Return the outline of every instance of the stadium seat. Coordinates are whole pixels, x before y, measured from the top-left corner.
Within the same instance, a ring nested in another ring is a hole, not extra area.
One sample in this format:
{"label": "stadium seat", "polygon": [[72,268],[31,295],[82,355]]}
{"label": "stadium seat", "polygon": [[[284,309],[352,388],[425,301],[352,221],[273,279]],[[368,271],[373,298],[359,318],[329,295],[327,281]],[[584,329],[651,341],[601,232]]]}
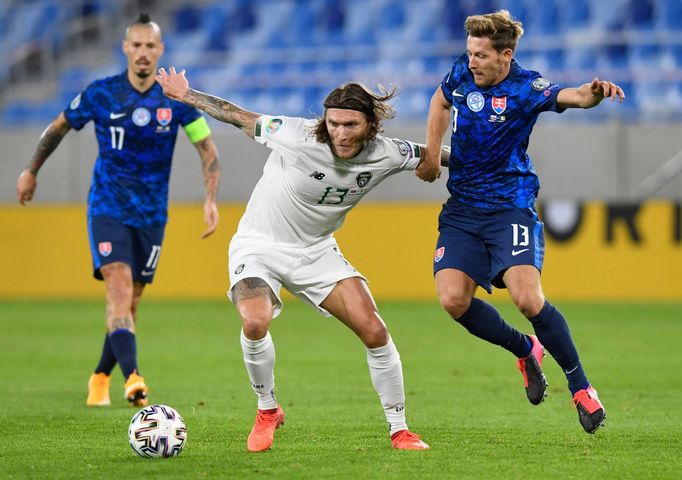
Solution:
{"label": "stadium seat", "polygon": [[[587,0],[322,0],[274,0],[264,3],[242,0],[192,2],[171,2],[164,6],[166,54],[161,63],[182,66],[191,72],[193,85],[261,106],[272,96],[273,85],[281,84],[281,106],[289,114],[309,115],[329,89],[344,81],[359,80],[371,85],[396,83],[402,90],[400,119],[417,119],[426,113],[429,98],[454,59],[465,52],[464,22],[467,16],[505,8],[524,23],[525,35],[515,56],[524,67],[532,69],[565,86],[587,81],[593,74],[617,79],[633,92],[621,108],[586,113],[581,119],[617,118],[621,120],[673,118],[682,120],[679,98],[682,81],[682,44],[676,40],[682,33],[682,0],[613,0],[609,2],[591,2]],[[37,119],[58,104],[62,106],[93,79],[114,74],[125,68],[126,60],[117,41],[110,47],[114,60],[98,67],[81,63],[65,49],[65,25],[75,17],[91,20],[98,18],[122,19],[126,14],[123,4],[101,0],[62,2],[58,0],[33,0],[25,2],[0,2],[0,81],[5,85],[12,85],[12,63],[25,52],[38,48],[68,58],[67,68],[55,65],[57,93],[44,101],[45,109],[32,102],[24,108],[4,97],[5,105],[0,104],[0,118],[45,123],[49,118]],[[646,95],[647,87],[665,92],[660,96]],[[655,107],[643,103],[654,97],[661,103]],[[549,121],[574,121],[572,114]]]}

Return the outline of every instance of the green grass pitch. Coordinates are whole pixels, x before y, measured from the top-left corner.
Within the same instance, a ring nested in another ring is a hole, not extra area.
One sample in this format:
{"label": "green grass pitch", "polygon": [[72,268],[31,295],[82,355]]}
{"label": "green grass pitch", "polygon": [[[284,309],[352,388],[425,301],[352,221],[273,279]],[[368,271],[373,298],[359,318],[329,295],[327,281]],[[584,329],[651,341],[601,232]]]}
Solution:
{"label": "green grass pitch", "polygon": [[[237,315],[229,302],[175,302],[143,301],[139,312],[138,347],[141,372],[150,386],[150,402],[169,404],[182,413],[188,425],[188,442],[180,457],[166,460],[139,459],[127,444],[127,425],[134,412],[123,400],[123,379],[117,367],[112,378],[112,406],[88,409],[85,405],[87,379],[98,358],[104,334],[102,301],[5,301],[0,303],[0,478],[277,478],[549,478],[682,478],[682,304],[558,304],[568,319],[585,368],[607,408],[607,424],[594,435],[583,433],[560,370],[549,356],[544,363],[550,387],[548,399],[538,407],[528,403],[514,360],[506,351],[482,342],[448,319],[436,303],[381,303],[379,307],[402,356],[406,387],[408,424],[431,446],[431,451],[392,451],[382,410],[371,385],[362,344],[338,320],[323,318],[305,305],[290,300],[271,328],[277,351],[276,379],[278,399],[286,411],[286,424],[277,432],[272,450],[257,455],[246,452],[245,441],[255,415],[255,400],[242,363]],[[499,307],[510,322],[527,333],[530,326],[508,303]]]}

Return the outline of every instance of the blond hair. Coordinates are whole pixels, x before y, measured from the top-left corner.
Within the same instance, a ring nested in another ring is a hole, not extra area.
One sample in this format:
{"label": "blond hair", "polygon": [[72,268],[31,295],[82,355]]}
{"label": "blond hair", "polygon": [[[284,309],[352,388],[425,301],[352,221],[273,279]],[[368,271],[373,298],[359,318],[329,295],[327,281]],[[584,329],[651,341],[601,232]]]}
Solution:
{"label": "blond hair", "polygon": [[508,48],[515,52],[518,40],[524,33],[522,23],[512,18],[508,10],[500,10],[496,12],[482,15],[468,16],[465,22],[465,28],[468,35],[473,37],[486,38],[490,38],[493,47],[498,53]]}

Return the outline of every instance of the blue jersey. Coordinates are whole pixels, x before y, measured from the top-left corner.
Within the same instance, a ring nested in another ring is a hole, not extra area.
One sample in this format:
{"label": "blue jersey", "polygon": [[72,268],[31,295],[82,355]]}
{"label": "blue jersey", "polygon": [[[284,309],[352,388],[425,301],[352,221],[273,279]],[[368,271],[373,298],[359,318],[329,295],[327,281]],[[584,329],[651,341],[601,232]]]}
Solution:
{"label": "blue jersey", "polygon": [[523,69],[513,59],[508,76],[501,82],[488,88],[478,88],[468,67],[468,55],[462,55],[455,63],[442,82],[441,89],[448,102],[452,104],[453,116],[449,170],[448,189],[453,199],[471,206],[489,209],[500,209],[512,207],[533,208],[539,188],[539,181],[527,152],[530,134],[539,114],[544,111],[564,111],[557,104],[557,97],[560,87],[542,78],[539,73]]}
{"label": "blue jersey", "polygon": [[99,148],[88,199],[88,217],[102,216],[111,217],[129,226],[141,228],[151,228],[165,225],[167,218],[168,188],[173,154],[179,125],[186,126],[202,116],[196,109],[165,97],[160,85],[156,81],[149,90],[141,93],[134,89],[127,79],[127,71],[118,75],[94,81],[74,99],[64,113],[70,126],[79,131],[88,121],[93,120]]}

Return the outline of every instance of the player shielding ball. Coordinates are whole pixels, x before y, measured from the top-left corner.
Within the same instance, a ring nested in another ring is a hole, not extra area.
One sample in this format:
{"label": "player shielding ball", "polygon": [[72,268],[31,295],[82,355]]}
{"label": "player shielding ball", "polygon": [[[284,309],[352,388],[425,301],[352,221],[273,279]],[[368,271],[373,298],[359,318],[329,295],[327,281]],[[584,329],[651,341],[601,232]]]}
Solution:
{"label": "player shielding ball", "polygon": [[87,218],[94,277],[105,282],[106,294],[106,333],[100,361],[88,382],[87,406],[110,405],[110,374],[118,362],[125,379],[125,396],[131,405],[146,406],[148,388],[138,369],[135,329],[137,308],[146,285],[152,282],[159,262],[167,217],[168,189],[172,160],[178,129],[182,127],[197,150],[201,159],[206,193],[204,208],[204,219],[208,226],[203,238],[213,234],[218,224],[216,197],[220,175],[217,150],[205,119],[199,111],[166,97],[154,77],[164,47],[159,26],[144,14],[128,27],[122,47],[129,67],[121,74],[95,81],[73,100],[68,107],[53,120],[41,137],[29,166],[20,175],[17,182],[17,198],[23,204],[31,200],[37,187],[37,175],[40,168],[71,128],[80,130],[90,121],[94,122],[99,151],[94,170],[89,194]]}
{"label": "player shielding ball", "polygon": [[[541,367],[545,347],[564,370],[582,428],[593,434],[603,423],[605,410],[584,371],[564,316],[544,298],[540,277],[544,255],[543,225],[536,214],[535,203],[539,188],[538,178],[526,150],[531,132],[539,114],[545,111],[563,112],[566,108],[593,108],[605,98],[624,100],[624,91],[614,83],[597,79],[576,88],[562,88],[541,77],[539,73],[523,69],[512,57],[523,31],[521,23],[512,19],[507,10],[468,17],[465,23],[467,34],[467,53],[457,60],[432,97],[427,126],[427,151],[416,173],[423,180],[434,181],[440,173],[440,158],[435,152],[447,129],[451,128],[451,152],[447,185],[450,196],[439,217],[439,237],[433,263],[438,296],[444,309],[473,335],[507,349],[517,357],[529,401],[536,405],[544,400],[547,385]],[[536,336],[524,335],[505,322],[493,305],[473,296],[478,285],[491,292],[491,285],[507,289],[515,305],[532,323]]]}
{"label": "player shielding ball", "polygon": [[157,79],[168,96],[205,111],[216,119],[234,125],[272,150],[229,247],[230,298],[237,308],[242,321],[241,342],[245,364],[252,387],[258,398],[258,409],[255,424],[247,440],[247,449],[256,452],[266,450],[272,445],[275,431],[284,421],[284,413],[275,396],[274,370],[275,350],[269,327],[282,308],[280,292],[283,287],[324,315],[333,315],[351,329],[365,345],[371,379],[383,405],[393,448],[417,450],[430,448],[406,425],[403,377],[400,356],[379,313],[364,278],[342,255],[333,234],[341,225],[347,213],[372,189],[390,175],[415,168],[420,161],[423,149],[412,142],[380,136],[382,120],[393,116],[389,103],[395,92],[378,95],[353,82],[334,89],[324,100],[324,116],[318,120],[257,114],[243,109],[229,101],[190,89],[184,74],[171,67],[169,73],[161,68]]}

